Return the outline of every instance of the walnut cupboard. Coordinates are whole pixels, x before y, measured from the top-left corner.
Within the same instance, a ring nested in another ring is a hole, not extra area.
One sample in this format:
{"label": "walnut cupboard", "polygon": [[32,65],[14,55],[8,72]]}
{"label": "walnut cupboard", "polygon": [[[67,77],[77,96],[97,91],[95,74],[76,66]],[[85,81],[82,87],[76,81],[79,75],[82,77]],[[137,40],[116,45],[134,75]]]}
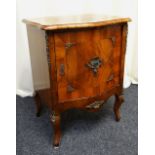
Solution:
{"label": "walnut cupboard", "polygon": [[42,103],[45,103],[51,112],[50,119],[54,127],[54,139],[53,143],[55,147],[59,146],[61,138],[61,129],[60,124],[62,112],[72,108],[79,109],[84,109],[93,112],[99,110],[109,97],[114,95],[116,99],[114,105],[114,112],[116,121],[120,121],[120,107],[123,101],[123,84],[124,64],[126,45],[127,32],[128,22],[132,20],[129,18],[125,18],[111,17],[99,15],[85,15],[81,16],[59,17],[48,17],[33,19],[24,19],[23,22],[26,23],[27,29],[31,61],[34,87],[36,93],[35,97],[37,113],[37,117],[40,115]]}

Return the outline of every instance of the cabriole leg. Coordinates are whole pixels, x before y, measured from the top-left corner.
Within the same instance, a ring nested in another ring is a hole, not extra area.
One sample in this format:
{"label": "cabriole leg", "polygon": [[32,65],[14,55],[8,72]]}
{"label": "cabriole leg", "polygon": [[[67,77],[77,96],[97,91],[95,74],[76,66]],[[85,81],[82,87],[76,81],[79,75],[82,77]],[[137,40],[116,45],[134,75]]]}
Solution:
{"label": "cabriole leg", "polygon": [[41,114],[41,100],[39,95],[37,91],[34,97],[36,106],[36,115],[38,118]]}
{"label": "cabriole leg", "polygon": [[59,113],[55,113],[53,112],[50,117],[52,124],[53,122],[54,130],[54,139],[53,144],[55,148],[59,147],[61,139],[61,124],[60,126],[61,121],[61,117]]}
{"label": "cabriole leg", "polygon": [[121,95],[115,94],[115,100],[114,109],[115,117],[116,121],[119,121],[121,117],[120,114],[120,108],[123,102],[124,102],[124,98],[123,95]]}

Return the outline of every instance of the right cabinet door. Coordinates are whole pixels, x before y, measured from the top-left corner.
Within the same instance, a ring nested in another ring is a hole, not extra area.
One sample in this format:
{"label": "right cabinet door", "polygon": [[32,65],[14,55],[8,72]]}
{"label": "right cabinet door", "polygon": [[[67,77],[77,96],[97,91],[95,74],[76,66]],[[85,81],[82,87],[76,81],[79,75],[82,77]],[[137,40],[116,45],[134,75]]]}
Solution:
{"label": "right cabinet door", "polygon": [[98,80],[100,88],[100,94],[102,94],[120,85],[120,81],[121,63],[121,27],[122,29],[121,25],[114,25],[112,26],[108,26],[101,29],[100,30],[100,39],[98,43],[97,43],[100,53],[100,58],[102,59],[103,63],[103,64],[101,67],[101,68],[98,73]]}

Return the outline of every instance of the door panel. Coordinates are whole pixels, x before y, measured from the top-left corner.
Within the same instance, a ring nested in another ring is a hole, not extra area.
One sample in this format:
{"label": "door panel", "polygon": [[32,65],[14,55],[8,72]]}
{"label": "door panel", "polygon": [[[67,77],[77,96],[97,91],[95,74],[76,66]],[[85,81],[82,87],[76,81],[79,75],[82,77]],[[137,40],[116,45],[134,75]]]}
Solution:
{"label": "door panel", "polygon": [[[86,67],[86,63],[91,59],[94,57],[98,56],[98,51],[94,49],[94,43],[90,40],[92,40],[93,32],[89,31],[73,31],[69,32],[64,32],[56,33],[55,36],[56,57],[57,67],[58,73],[57,71],[59,101],[71,100],[86,97],[94,96],[99,95],[99,86],[98,82],[97,77],[93,75],[91,71]],[[59,73],[62,64],[64,64],[64,76]],[[72,43],[73,45],[69,44]]]}
{"label": "door panel", "polygon": [[[121,49],[117,46],[119,42],[120,34],[118,35],[120,27],[114,26],[112,30],[106,27],[102,28],[91,29],[85,30],[86,29],[78,30],[72,30],[65,32],[56,32],[54,36],[55,41],[56,61],[57,69],[58,91],[59,103],[68,100],[73,100],[82,98],[89,97],[97,96],[105,92],[106,89],[110,89],[112,87],[117,83],[119,78],[117,78],[119,69],[120,69],[118,56],[120,56],[117,51]],[[110,79],[111,74],[114,74],[114,78],[113,78],[107,82],[108,77]]]}

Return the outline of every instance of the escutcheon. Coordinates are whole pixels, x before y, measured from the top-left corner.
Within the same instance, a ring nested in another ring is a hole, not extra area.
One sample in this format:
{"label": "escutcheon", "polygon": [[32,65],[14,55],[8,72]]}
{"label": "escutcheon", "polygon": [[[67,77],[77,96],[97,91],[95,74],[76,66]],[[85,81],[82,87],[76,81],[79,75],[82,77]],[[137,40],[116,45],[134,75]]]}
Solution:
{"label": "escutcheon", "polygon": [[91,68],[91,70],[96,77],[98,70],[98,69],[101,65],[102,64],[102,60],[98,57],[94,57],[96,58],[92,58],[86,65],[86,68],[87,66],[90,70]]}

